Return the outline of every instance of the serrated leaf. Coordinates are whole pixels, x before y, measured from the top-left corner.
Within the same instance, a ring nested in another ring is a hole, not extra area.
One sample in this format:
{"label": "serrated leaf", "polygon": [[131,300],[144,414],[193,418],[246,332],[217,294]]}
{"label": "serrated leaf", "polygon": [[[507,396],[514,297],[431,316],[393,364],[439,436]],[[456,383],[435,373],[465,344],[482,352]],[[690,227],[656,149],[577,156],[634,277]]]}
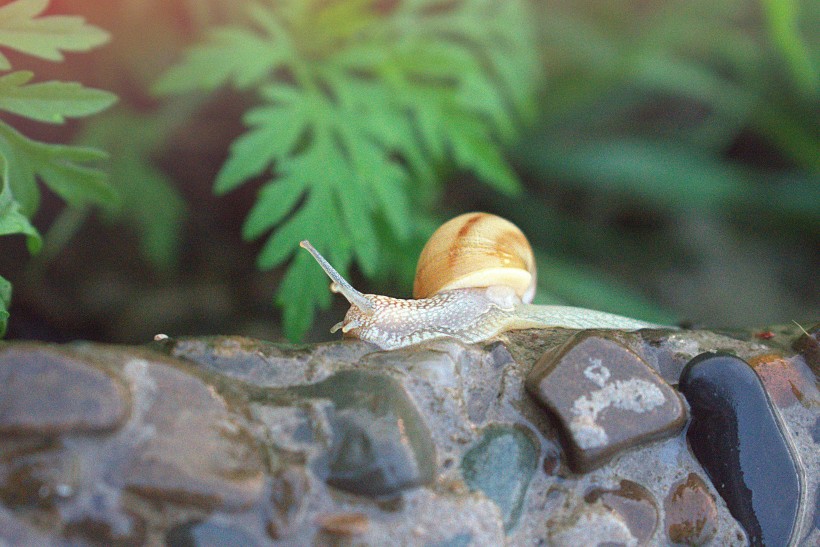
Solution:
{"label": "serrated leaf", "polygon": [[76,82],[65,82],[51,81],[26,85],[34,74],[27,71],[19,71],[0,77],[0,109],[39,121],[50,123],[64,123],[66,118],[82,117],[102,111],[112,105],[117,99],[116,95],[102,90],[87,88]]}
{"label": "serrated leaf", "polygon": [[106,158],[108,154],[91,148],[63,145],[48,144],[30,140],[19,133],[7,124],[0,122],[0,153],[8,163],[8,180],[9,186],[24,215],[31,216],[36,209],[39,195],[35,179],[40,178],[46,185],[70,204],[79,206],[89,203],[105,206],[114,206],[118,199],[118,193],[107,181],[107,176],[104,171],[82,164]]}
{"label": "serrated leaf", "polygon": [[250,240],[258,237],[281,221],[293,208],[304,194],[305,190],[301,180],[293,177],[283,177],[282,179],[268,182],[260,191],[256,202],[250,212],[243,226],[243,238]]}
{"label": "serrated leaf", "polygon": [[5,335],[7,327],[7,323],[9,316],[8,310],[11,304],[12,286],[10,282],[1,276],[0,277],[0,339]]}
{"label": "serrated leaf", "polygon": [[0,181],[0,222],[0,235],[22,234],[27,237],[27,245],[31,253],[37,253],[42,246],[42,238],[37,229],[32,225],[27,217],[21,213],[19,203],[14,200],[8,184],[8,172],[7,163],[4,159],[3,164],[3,177]]}
{"label": "serrated leaf", "polygon": [[[59,61],[63,59],[62,51],[87,51],[108,41],[109,34],[95,26],[87,24],[82,17],[57,15],[37,17],[48,7],[48,0],[17,0],[0,8],[0,44],[23,53],[52,61]],[[6,69],[10,68],[8,61],[4,56],[0,68]]]}
{"label": "serrated leaf", "polygon": [[276,301],[283,309],[283,322],[285,334],[290,340],[297,340],[302,339],[313,323],[316,306],[326,308],[330,301],[331,294],[328,288],[327,279],[321,271],[317,272],[318,266],[314,260],[308,253],[301,251],[296,256],[290,265],[277,293]]}
{"label": "serrated leaf", "polygon": [[153,86],[154,93],[163,95],[187,92],[202,89],[210,91],[229,83],[240,89],[246,89],[262,83],[277,66],[292,55],[287,46],[281,42],[274,42],[250,30],[239,27],[224,27],[213,31],[208,41],[189,50],[183,62],[173,66]]}
{"label": "serrated leaf", "polygon": [[215,182],[215,191],[219,194],[225,193],[237,187],[249,179],[259,175],[275,160],[280,160],[290,153],[305,130],[307,121],[303,111],[298,104],[279,107],[260,107],[250,110],[245,117],[245,122],[253,128],[232,143],[229,157],[220,170]]}
{"label": "serrated leaf", "polygon": [[286,222],[269,238],[259,254],[257,261],[261,269],[271,269],[285,261],[297,248],[299,241],[306,238],[305,228],[321,220],[321,204],[315,193],[310,193],[303,206],[295,212],[293,216]]}
{"label": "serrated leaf", "polygon": [[480,123],[465,123],[458,132],[454,132],[450,136],[456,163],[463,168],[473,170],[480,179],[500,192],[513,195],[521,192],[520,182],[507,161],[500,152],[498,146],[493,144],[490,132],[482,128]]}

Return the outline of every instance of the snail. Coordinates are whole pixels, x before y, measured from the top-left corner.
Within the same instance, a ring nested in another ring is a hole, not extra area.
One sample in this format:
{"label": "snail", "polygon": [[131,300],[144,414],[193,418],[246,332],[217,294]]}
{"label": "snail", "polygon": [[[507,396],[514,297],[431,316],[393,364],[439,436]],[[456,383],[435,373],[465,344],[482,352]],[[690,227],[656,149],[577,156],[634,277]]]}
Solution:
{"label": "snail", "polygon": [[344,296],[352,304],[344,319],[332,328],[331,333],[341,329],[345,335],[373,343],[387,351],[438,338],[451,337],[466,343],[481,342],[507,330],[531,328],[560,327],[580,329],[603,328],[632,330],[644,328],[664,328],[658,325],[605,312],[575,307],[531,304],[535,291],[536,275],[533,251],[524,234],[512,223],[500,217],[485,213],[467,213],[447,221],[433,234],[420,255],[414,286],[414,299],[401,299],[359,292],[348,283],[306,239],[299,245],[308,250],[331,279],[331,290]]}

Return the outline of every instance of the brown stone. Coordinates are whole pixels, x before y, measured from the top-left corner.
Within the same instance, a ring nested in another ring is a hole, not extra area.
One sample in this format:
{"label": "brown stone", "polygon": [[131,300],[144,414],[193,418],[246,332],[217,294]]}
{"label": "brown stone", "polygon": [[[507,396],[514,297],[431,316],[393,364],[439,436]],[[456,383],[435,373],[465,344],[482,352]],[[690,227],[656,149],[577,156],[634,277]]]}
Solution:
{"label": "brown stone", "polygon": [[627,449],[652,440],[674,435],[686,421],[686,410],[678,393],[635,353],[607,334],[593,331],[584,331],[575,335],[563,345],[543,355],[527,378],[527,389],[539,402],[547,408],[563,432],[563,440],[571,468],[577,472],[585,472],[600,466],[613,456]]}
{"label": "brown stone", "polygon": [[777,406],[784,408],[798,403],[809,404],[820,402],[820,394],[815,384],[815,379],[802,357],[798,355],[791,358],[786,358],[779,354],[769,353],[751,358],[747,362],[751,365],[762,381],[768,395]]}
{"label": "brown stone", "polygon": [[797,338],[791,346],[804,357],[815,375],[820,376],[820,324],[819,323]]}
{"label": "brown stone", "polygon": [[131,431],[123,441],[133,443],[130,453],[109,473],[108,481],[150,498],[168,499],[180,503],[228,509],[246,507],[260,498],[264,484],[263,465],[260,451],[247,432],[231,415],[224,399],[199,379],[169,366],[136,359],[127,362],[124,368],[133,385],[135,416],[128,426]]}
{"label": "brown stone", "polygon": [[317,523],[323,531],[335,535],[342,535],[346,536],[359,535],[365,533],[369,526],[369,520],[366,514],[357,512],[352,512],[348,513],[340,513],[317,516]]}
{"label": "brown stone", "polygon": [[618,489],[613,490],[601,489],[595,489],[587,493],[584,498],[587,503],[593,503],[600,502],[606,507],[618,513],[626,524],[632,535],[638,540],[639,544],[645,544],[653,535],[658,523],[658,509],[654,497],[646,488],[632,481],[622,479]]}
{"label": "brown stone", "polygon": [[98,432],[115,429],[123,422],[128,413],[129,405],[126,391],[112,376],[55,348],[30,344],[21,344],[0,350],[0,435],[7,434],[49,436],[67,432],[76,433]]}
{"label": "brown stone", "polygon": [[718,511],[715,500],[704,481],[696,474],[690,473],[686,479],[673,485],[664,502],[664,507],[666,515],[666,529],[668,536],[673,543],[691,545],[702,545],[710,541],[718,530]]}

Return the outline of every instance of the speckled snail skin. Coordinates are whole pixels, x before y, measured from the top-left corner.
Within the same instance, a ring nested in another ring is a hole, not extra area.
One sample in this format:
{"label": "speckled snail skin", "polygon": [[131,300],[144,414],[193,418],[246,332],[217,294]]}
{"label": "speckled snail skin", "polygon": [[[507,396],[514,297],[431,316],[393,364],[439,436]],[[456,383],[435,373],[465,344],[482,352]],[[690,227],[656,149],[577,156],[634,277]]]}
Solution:
{"label": "speckled snail skin", "polygon": [[507,330],[544,327],[634,329],[662,327],[653,324],[604,312],[575,307],[532,305],[536,281],[535,263],[532,250],[524,234],[512,223],[500,217],[485,213],[466,213],[447,222],[434,233],[424,248],[419,259],[414,287],[414,299],[398,299],[380,295],[364,294],[355,289],[305,240],[299,245],[309,251],[332,280],[331,291],[343,294],[352,305],[343,321],[332,327],[331,333],[341,329],[346,335],[373,343],[384,349],[395,349],[438,338],[451,337],[466,343],[481,342]]}

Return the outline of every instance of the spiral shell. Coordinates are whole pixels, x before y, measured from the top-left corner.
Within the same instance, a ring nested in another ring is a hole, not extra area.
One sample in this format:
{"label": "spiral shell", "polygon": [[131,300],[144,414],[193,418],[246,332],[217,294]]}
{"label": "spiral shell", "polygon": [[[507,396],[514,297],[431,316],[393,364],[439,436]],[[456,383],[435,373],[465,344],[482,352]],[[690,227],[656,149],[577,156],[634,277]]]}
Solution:
{"label": "spiral shell", "polygon": [[498,216],[486,213],[473,212],[464,214],[450,220],[437,229],[423,249],[418,262],[413,291],[414,298],[427,298],[444,291],[461,288],[484,287],[499,285],[512,287],[524,303],[531,302],[535,292],[536,274],[534,255],[527,238],[519,228],[509,221]]}

